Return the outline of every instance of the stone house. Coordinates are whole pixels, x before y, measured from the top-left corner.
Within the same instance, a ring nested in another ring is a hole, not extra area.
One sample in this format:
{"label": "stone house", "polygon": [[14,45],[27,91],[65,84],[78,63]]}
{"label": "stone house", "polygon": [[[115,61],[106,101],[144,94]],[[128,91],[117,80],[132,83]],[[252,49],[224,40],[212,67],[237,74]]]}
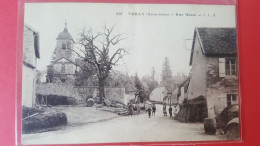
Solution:
{"label": "stone house", "polygon": [[238,69],[237,60],[237,47],[236,32],[236,28],[195,28],[194,33],[192,48],[190,58],[190,66],[192,66],[191,74],[190,79],[190,83],[188,89],[188,98],[192,100],[199,97],[204,97],[207,104],[207,109],[208,117],[214,117],[222,111],[226,106],[234,104],[238,104],[238,78],[237,67]]}
{"label": "stone house", "polygon": [[22,77],[22,105],[24,106],[31,107],[35,105],[36,93],[35,89],[36,79],[35,81],[36,73],[37,59],[41,58],[40,57],[39,46],[39,34],[36,30],[29,26],[25,24],[24,27],[24,32],[23,51],[23,58]]}

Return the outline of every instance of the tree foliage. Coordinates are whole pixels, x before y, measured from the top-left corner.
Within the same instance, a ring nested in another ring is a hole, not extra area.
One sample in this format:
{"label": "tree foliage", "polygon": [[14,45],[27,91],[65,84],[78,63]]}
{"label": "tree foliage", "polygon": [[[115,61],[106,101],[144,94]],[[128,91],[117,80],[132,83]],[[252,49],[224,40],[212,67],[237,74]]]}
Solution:
{"label": "tree foliage", "polygon": [[97,83],[98,80],[95,75],[96,74],[95,69],[93,66],[85,63],[82,63],[82,65],[80,65],[81,70],[76,70],[75,73],[75,80],[74,85],[79,86],[95,86],[99,85]]}
{"label": "tree foliage", "polygon": [[172,93],[173,91],[176,87],[173,77],[171,68],[170,67],[170,63],[168,57],[166,57],[164,61],[162,71],[161,77],[162,81],[161,79],[161,84],[164,85],[168,92],[168,93]]}
{"label": "tree foliage", "polygon": [[142,83],[139,78],[138,74],[136,73],[134,77],[134,81],[136,89],[139,90],[143,90],[143,86]]}
{"label": "tree foliage", "polygon": [[159,85],[157,81],[155,79],[155,70],[153,66],[151,73],[151,75],[149,75],[143,76],[142,80],[144,88],[149,95],[158,85]]}
{"label": "tree foliage", "polygon": [[126,87],[128,85],[133,85],[134,87],[134,81],[133,77],[132,77],[127,74],[123,73],[119,71],[113,70],[109,75],[109,76],[106,81],[105,85],[107,86],[114,87]]}

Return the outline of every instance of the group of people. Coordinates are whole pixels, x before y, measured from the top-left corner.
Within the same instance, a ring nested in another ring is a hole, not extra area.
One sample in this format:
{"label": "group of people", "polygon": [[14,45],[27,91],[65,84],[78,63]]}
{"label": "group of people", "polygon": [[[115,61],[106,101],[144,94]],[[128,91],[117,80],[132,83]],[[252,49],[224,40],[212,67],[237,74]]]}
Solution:
{"label": "group of people", "polygon": [[137,114],[140,114],[140,108],[138,104],[134,104],[130,103],[129,105],[128,103],[128,111],[130,116],[132,116],[134,112],[137,112]]}
{"label": "group of people", "polygon": [[[134,104],[130,103],[128,105],[128,110],[129,116],[132,116],[134,113],[135,112],[138,114],[140,114],[140,111],[141,109],[138,104]],[[155,116],[156,111],[156,107],[154,103],[152,106],[148,106],[146,110],[147,114],[148,112],[148,117],[151,118],[151,116]],[[171,105],[170,105],[168,109],[168,112],[171,119],[173,116],[173,109]],[[163,112],[164,116],[167,116],[167,108],[165,103],[163,106]]]}
{"label": "group of people", "polygon": [[150,105],[147,109],[148,115],[150,119],[151,116],[151,112],[153,116],[155,116],[156,108],[155,104],[154,103],[151,109]]}
{"label": "group of people", "polygon": [[[152,114],[154,116],[155,116],[156,108],[155,104],[153,104],[152,108],[150,105],[147,109],[149,119],[150,118]],[[173,116],[173,109],[171,105],[170,105],[168,110],[170,118],[174,117]],[[163,107],[163,112],[164,116],[167,116],[167,111],[166,104],[164,104]]]}
{"label": "group of people", "polygon": [[[168,116],[167,115],[166,105],[164,103],[163,108],[163,112],[164,116]],[[169,111],[170,118],[172,118],[172,112],[173,114],[172,110],[173,110],[170,104],[168,111]]]}

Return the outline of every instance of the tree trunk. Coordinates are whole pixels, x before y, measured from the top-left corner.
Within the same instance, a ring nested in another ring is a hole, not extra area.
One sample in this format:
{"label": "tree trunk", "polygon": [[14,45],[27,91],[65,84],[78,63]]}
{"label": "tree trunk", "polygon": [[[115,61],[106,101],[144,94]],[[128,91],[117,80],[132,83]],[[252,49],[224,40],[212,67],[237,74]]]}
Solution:
{"label": "tree trunk", "polygon": [[105,97],[105,90],[104,86],[105,84],[105,80],[103,79],[99,79],[99,92],[100,100],[103,104]]}

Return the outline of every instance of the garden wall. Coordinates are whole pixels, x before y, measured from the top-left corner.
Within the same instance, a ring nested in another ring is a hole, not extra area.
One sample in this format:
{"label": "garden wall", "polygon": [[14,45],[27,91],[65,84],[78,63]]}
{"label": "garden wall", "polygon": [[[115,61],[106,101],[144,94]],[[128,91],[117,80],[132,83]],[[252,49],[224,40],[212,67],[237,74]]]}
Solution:
{"label": "garden wall", "polygon": [[[75,86],[71,85],[64,84],[50,83],[40,83],[42,84],[37,84],[36,89],[36,93],[37,95],[46,96],[52,95],[53,96],[61,96],[75,99],[77,103],[85,103],[87,97],[99,97],[99,92],[98,87]],[[117,101],[121,103],[124,103],[125,101],[125,88],[115,88],[105,87],[105,94],[106,98],[112,100]]]}

